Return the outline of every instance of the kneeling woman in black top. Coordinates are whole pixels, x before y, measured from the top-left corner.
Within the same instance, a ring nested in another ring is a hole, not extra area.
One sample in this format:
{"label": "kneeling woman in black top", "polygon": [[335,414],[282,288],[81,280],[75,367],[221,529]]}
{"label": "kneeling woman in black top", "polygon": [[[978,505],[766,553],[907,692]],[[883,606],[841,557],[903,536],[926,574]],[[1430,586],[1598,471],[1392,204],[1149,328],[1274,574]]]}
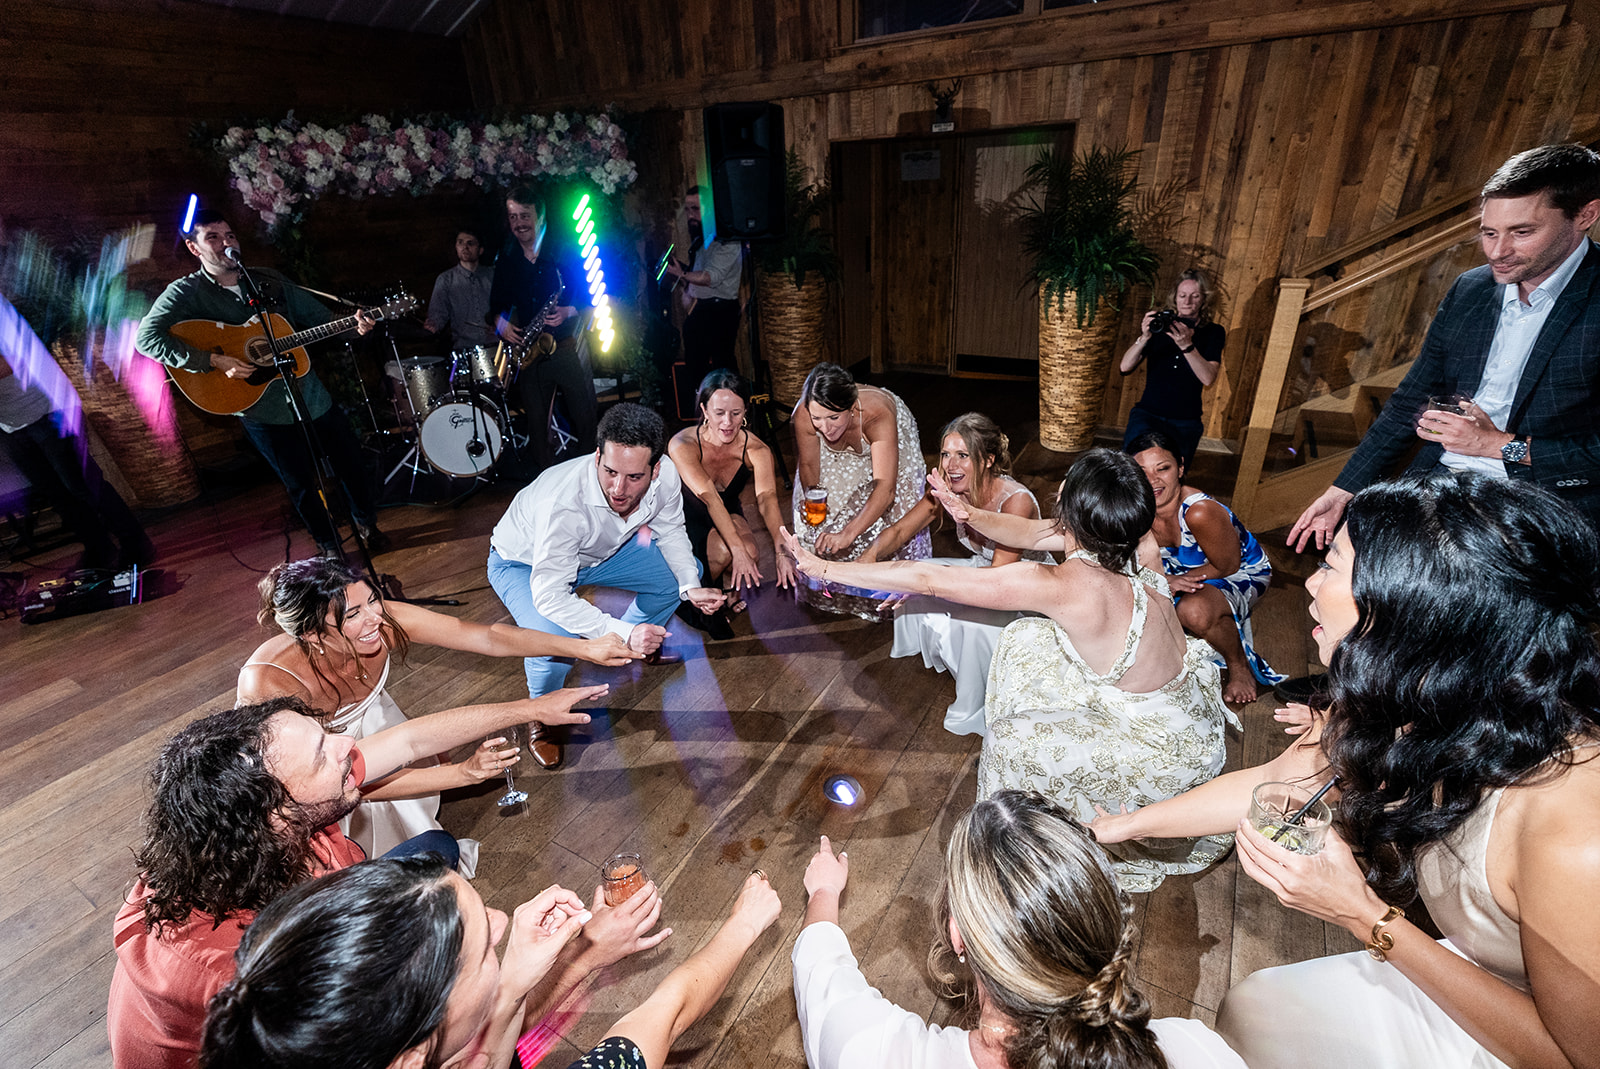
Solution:
{"label": "kneeling woman in black top", "polygon": [[[668,453],[683,482],[686,529],[694,552],[703,567],[703,582],[709,586],[719,581],[728,594],[728,612],[736,614],[744,608],[740,591],[756,589],[763,579],[759,566],[756,543],[741,500],[744,487],[754,479],[757,508],[776,548],[783,522],[777,497],[776,466],[772,450],[748,429],[747,412],[751,395],[750,383],[727,369],[715,369],[703,378],[696,395],[702,421],[677,433],[668,444]],[[795,581],[791,561],[781,552],[774,555],[777,586],[788,587]]]}

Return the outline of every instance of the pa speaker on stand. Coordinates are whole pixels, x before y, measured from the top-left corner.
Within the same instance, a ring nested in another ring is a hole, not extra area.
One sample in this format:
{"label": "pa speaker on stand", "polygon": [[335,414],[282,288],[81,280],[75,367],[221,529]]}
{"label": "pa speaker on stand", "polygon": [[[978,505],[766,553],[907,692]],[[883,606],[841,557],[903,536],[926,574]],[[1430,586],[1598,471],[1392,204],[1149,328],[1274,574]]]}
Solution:
{"label": "pa speaker on stand", "polygon": [[785,229],[784,193],[785,139],[782,107],[771,103],[734,103],[710,106],[703,111],[705,137],[717,235],[722,241],[756,241],[783,237]]}

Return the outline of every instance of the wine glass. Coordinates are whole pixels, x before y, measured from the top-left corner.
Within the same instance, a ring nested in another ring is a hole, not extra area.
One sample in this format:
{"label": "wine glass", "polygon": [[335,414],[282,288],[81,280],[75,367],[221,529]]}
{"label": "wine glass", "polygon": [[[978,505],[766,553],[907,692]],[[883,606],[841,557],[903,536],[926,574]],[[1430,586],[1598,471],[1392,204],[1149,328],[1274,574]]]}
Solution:
{"label": "wine glass", "polygon": [[[504,769],[507,791],[497,801],[498,807],[508,807],[518,805],[527,801],[529,795],[516,787],[513,775],[513,766],[509,765]],[[513,726],[504,730],[508,743],[515,745],[517,741],[517,729]]]}

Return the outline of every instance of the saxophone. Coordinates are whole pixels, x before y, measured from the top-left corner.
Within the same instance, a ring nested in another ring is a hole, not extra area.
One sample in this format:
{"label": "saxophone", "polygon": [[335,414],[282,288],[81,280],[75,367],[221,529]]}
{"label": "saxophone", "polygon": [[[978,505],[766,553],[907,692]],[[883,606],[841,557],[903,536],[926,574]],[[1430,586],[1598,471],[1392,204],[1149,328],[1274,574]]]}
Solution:
{"label": "saxophone", "polygon": [[536,335],[532,331],[532,324],[543,325],[547,316],[559,306],[560,299],[564,292],[564,284],[558,269],[555,273],[556,287],[537,315],[528,320],[529,329],[524,331],[521,342],[514,344],[502,340],[496,358],[496,372],[503,386],[507,384],[513,372],[512,362],[517,370],[525,370],[541,357],[550,355],[556,349],[556,342],[549,330],[541,329]]}

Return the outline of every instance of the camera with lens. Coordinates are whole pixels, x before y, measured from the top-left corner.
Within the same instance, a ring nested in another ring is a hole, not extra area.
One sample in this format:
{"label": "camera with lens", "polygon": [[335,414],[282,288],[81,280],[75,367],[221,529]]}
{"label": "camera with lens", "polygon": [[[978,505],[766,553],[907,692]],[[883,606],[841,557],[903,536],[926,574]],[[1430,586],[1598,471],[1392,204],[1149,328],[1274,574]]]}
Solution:
{"label": "camera with lens", "polygon": [[1178,315],[1176,310],[1168,308],[1157,311],[1150,322],[1149,329],[1151,335],[1165,334],[1177,319]]}

